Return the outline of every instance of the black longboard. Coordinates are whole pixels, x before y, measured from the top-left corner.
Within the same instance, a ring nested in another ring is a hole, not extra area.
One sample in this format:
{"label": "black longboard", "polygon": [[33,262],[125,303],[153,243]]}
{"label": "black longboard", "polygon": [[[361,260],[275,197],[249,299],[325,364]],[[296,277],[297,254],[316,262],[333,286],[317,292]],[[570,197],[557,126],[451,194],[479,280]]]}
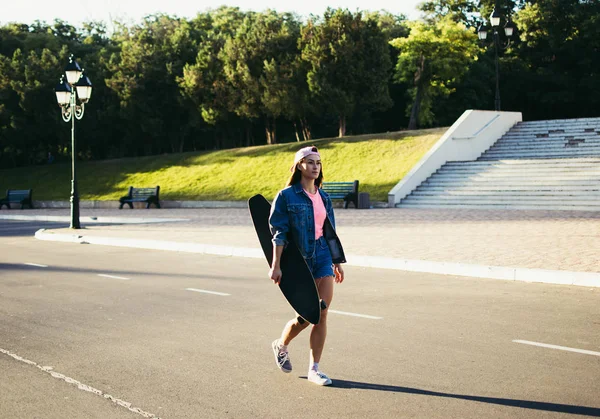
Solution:
{"label": "black longboard", "polygon": [[[318,324],[320,320],[320,312],[321,308],[319,295],[311,272],[298,248],[290,236],[286,247],[283,252],[280,264],[282,276],[279,286],[282,293],[297,314],[305,320],[313,324]],[[260,193],[249,199],[248,204],[252,219],[263,251],[270,267],[273,255],[273,248],[272,237],[269,224],[271,205]]]}

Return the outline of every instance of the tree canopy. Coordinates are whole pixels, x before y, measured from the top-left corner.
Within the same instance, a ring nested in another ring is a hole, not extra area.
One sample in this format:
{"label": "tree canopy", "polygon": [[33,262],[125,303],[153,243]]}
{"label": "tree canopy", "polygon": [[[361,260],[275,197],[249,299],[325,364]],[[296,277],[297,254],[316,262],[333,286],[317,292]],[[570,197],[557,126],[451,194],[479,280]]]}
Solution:
{"label": "tree canopy", "polygon": [[[49,152],[58,161],[70,158],[69,126],[62,121],[53,91],[72,53],[92,80],[94,91],[83,120],[77,122],[79,159],[101,159],[307,140],[311,138],[449,125],[466,109],[493,109],[495,81],[494,45],[478,41],[475,28],[487,19],[495,5],[503,15],[503,25],[509,17],[518,27],[509,48],[498,48],[502,110],[522,111],[525,119],[597,116],[600,87],[600,26],[600,0],[425,0],[420,7],[424,18],[413,22],[391,13],[329,9],[321,16],[302,17],[274,11],[252,12],[226,6],[198,14],[190,19],[161,14],[149,15],[136,24],[117,23],[110,33],[104,22],[88,22],[77,28],[64,21],[7,24],[0,27],[0,168],[47,163]],[[502,46],[507,41],[500,29]]]}

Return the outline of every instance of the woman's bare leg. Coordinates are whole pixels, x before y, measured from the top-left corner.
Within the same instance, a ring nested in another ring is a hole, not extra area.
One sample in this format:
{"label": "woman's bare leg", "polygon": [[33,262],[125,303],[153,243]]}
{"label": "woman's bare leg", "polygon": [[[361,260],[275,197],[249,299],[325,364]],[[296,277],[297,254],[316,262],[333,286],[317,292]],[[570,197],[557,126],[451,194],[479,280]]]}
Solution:
{"label": "woman's bare leg", "polygon": [[305,322],[301,325],[297,318],[294,318],[287,323],[282,332],[280,340],[280,344],[287,345],[297,336],[305,329],[308,327],[309,323]]}
{"label": "woman's bare leg", "polygon": [[327,313],[333,297],[334,281],[334,277],[331,276],[320,278],[315,280],[319,292],[320,298],[324,300],[327,305],[326,309],[321,311],[321,317],[318,325],[313,325],[310,337],[310,358],[311,364],[319,362],[322,354],[327,332]]}

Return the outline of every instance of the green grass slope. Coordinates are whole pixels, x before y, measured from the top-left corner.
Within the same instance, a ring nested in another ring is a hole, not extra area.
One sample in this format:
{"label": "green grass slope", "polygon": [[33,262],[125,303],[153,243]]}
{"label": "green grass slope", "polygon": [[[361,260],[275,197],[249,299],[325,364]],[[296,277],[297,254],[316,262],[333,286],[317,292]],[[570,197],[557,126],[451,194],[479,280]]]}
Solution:
{"label": "green grass slope", "polygon": [[[369,192],[372,201],[387,201],[387,193],[420,159],[445,132],[444,128],[317,140],[308,142],[253,147],[207,152],[196,152],[92,162],[84,162],[77,164],[80,199],[85,200],[115,200],[126,194],[128,186],[145,187],[161,185],[161,200],[245,200],[258,192],[270,198],[284,186],[290,174],[289,169],[293,161],[293,154],[301,147],[313,144],[320,148],[325,181],[360,181],[360,191]],[[70,164],[52,164],[5,170],[0,170],[0,197],[6,189],[33,189],[33,200],[68,200],[70,195],[70,184],[71,170]]]}

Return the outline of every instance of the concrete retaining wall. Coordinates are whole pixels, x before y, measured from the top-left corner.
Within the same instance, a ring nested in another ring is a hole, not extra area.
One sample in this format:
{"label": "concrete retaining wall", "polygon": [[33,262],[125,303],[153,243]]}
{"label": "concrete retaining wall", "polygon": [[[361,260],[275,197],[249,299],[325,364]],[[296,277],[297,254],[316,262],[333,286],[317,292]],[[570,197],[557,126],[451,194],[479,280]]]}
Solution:
{"label": "concrete retaining wall", "polygon": [[452,161],[471,161],[475,160],[488,149],[513,126],[522,120],[522,114],[518,112],[506,112],[467,110],[462,115],[446,132],[432,148],[415,166],[388,194],[388,206],[392,208],[447,162]]}

